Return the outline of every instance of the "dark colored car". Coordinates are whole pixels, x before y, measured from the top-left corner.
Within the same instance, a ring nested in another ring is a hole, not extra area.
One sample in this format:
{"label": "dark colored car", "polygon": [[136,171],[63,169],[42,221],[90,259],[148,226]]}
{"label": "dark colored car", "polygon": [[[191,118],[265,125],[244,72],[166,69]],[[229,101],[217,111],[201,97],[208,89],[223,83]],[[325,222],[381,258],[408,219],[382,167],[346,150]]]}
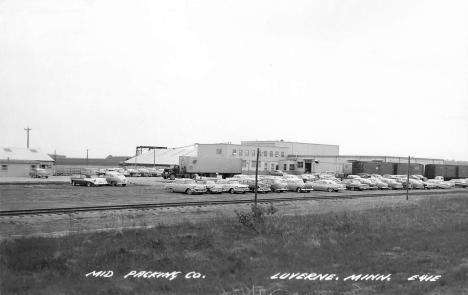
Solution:
{"label": "dark colored car", "polygon": [[361,177],[362,178],[370,178],[371,176],[371,174],[365,173],[358,173],[357,175]]}
{"label": "dark colored car", "polygon": [[288,188],[285,180],[281,179],[273,178],[266,178],[262,180],[264,181],[263,182],[269,185],[272,192],[283,192],[288,190]]}
{"label": "dark colored car", "polygon": [[346,189],[351,190],[366,190],[370,189],[369,185],[365,184],[362,183],[357,180],[353,179],[346,179],[342,181],[342,184],[346,185]]}
{"label": "dark colored car", "polygon": [[[261,192],[266,193],[270,192],[271,190],[269,185],[264,183],[261,181],[257,181],[257,192]],[[255,180],[247,179],[245,180],[243,180],[239,181],[239,182],[248,186],[250,190],[251,191],[255,192]]]}

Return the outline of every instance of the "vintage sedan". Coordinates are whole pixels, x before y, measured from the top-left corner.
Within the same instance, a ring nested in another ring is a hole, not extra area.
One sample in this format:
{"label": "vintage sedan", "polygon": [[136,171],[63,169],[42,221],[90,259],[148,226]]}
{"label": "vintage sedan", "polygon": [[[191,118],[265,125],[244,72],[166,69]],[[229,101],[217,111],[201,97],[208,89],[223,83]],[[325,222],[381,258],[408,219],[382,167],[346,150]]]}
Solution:
{"label": "vintage sedan", "polygon": [[139,177],[142,175],[137,171],[139,170],[133,169],[127,169],[127,171],[130,175],[130,177]]}
{"label": "vintage sedan", "polygon": [[346,189],[351,190],[366,190],[370,189],[369,185],[362,183],[356,179],[346,179],[341,182],[346,185]]}
{"label": "vintage sedan", "polygon": [[107,183],[111,185],[112,186],[120,185],[122,186],[126,186],[128,183],[128,181],[126,177],[120,173],[118,172],[113,171],[109,171],[102,176],[100,176],[100,177],[105,179]]}
{"label": "vintage sedan", "polygon": [[[262,181],[257,181],[257,192],[268,193],[271,191],[270,186]],[[248,186],[250,190],[251,191],[255,192],[255,187],[256,189],[255,183],[255,179],[245,179],[238,181],[242,184],[244,184]]]}
{"label": "vintage sedan", "polygon": [[280,170],[272,170],[274,171],[270,171],[269,174],[275,176],[282,176],[286,175],[286,173]]}
{"label": "vintage sedan", "polygon": [[318,180],[318,181],[311,183],[313,190],[319,190],[331,192],[337,192],[346,188],[345,185],[341,185],[331,180]]}
{"label": "vintage sedan", "polygon": [[433,179],[429,179],[428,181],[427,179],[427,183],[433,183],[436,187],[437,188],[444,189],[448,189],[452,188],[452,187],[451,183],[438,180]]}
{"label": "vintage sedan", "polygon": [[424,183],[420,180],[412,179],[410,177],[409,181],[411,185],[412,188],[415,189],[425,189]]}
{"label": "vintage sedan", "polygon": [[368,180],[370,181],[380,189],[382,190],[385,189],[389,189],[389,185],[387,183],[383,182],[378,178],[369,178]]}
{"label": "vintage sedan", "polygon": [[35,178],[48,178],[50,175],[51,174],[44,169],[40,168],[33,168],[29,174],[30,177]]}
{"label": "vintage sedan", "polygon": [[214,194],[219,193],[219,194],[223,192],[223,186],[218,184],[216,184],[214,180],[205,179],[203,180],[197,180],[196,183],[202,185],[206,186],[206,193]]}
{"label": "vintage sedan", "polygon": [[230,180],[237,180],[241,181],[242,180],[253,179],[253,180],[255,179],[255,175],[248,175],[238,174],[236,175],[235,175],[231,178],[227,179]]}
{"label": "vintage sedan", "polygon": [[80,175],[75,177],[71,177],[70,183],[75,186],[78,185],[84,185],[89,187],[94,186],[99,186],[106,185],[108,184],[105,178],[98,177],[97,175]]}
{"label": "vintage sedan", "polygon": [[371,174],[367,173],[359,173],[356,175],[362,178],[370,178],[371,176]]}
{"label": "vintage sedan", "polygon": [[379,186],[374,183],[370,180],[366,178],[356,178],[358,179],[354,179],[362,183],[363,184],[365,184],[369,186],[368,190],[369,189],[374,190],[379,189]]}
{"label": "vintage sedan", "polygon": [[246,192],[250,190],[248,186],[244,184],[239,183],[239,181],[237,180],[217,180],[216,183],[222,186],[223,186],[223,190],[232,194],[237,193],[241,193],[245,194]]}
{"label": "vintage sedan", "polygon": [[385,178],[381,178],[380,180],[388,185],[388,186],[390,190],[399,189],[403,189],[403,185],[400,183],[399,183],[394,179]]}
{"label": "vintage sedan", "polygon": [[295,179],[291,178],[292,179],[286,179],[286,183],[289,191],[295,191],[299,193],[303,192],[307,192],[307,193],[313,190],[313,189],[310,183],[304,183],[303,180],[299,179]]}
{"label": "vintage sedan", "polygon": [[170,191],[171,192],[180,192],[185,193],[189,195],[196,194],[202,194],[206,192],[207,191],[206,186],[201,184],[197,184],[195,180],[189,179],[178,179],[168,184],[166,184],[165,189]]}
{"label": "vintage sedan", "polygon": [[263,182],[269,185],[272,192],[283,192],[288,190],[288,187],[286,182],[284,179],[272,178],[265,178],[264,180],[263,178]]}
{"label": "vintage sedan", "polygon": [[467,188],[468,186],[468,182],[464,181],[466,180],[460,179],[451,179],[453,180],[448,181],[452,183],[454,187]]}
{"label": "vintage sedan", "polygon": [[146,177],[150,177],[152,176],[151,173],[148,169],[144,168],[139,168],[141,169],[137,169],[137,172],[141,175],[139,176]]}

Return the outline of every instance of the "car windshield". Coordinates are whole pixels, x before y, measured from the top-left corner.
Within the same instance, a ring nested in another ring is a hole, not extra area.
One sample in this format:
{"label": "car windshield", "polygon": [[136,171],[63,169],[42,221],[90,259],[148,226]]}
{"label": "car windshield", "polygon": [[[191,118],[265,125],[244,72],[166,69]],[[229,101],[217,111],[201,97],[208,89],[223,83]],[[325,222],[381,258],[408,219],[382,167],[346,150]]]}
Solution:
{"label": "car windshield", "polygon": [[197,183],[193,180],[187,180],[186,179],[185,184],[195,184]]}

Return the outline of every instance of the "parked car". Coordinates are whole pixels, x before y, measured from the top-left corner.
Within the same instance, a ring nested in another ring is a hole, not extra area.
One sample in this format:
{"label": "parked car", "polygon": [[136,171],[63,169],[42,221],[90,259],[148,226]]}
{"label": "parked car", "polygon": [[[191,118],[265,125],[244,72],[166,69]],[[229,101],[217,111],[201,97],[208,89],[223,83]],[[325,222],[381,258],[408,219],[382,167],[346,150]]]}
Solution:
{"label": "parked car", "polygon": [[410,179],[411,178],[417,179],[423,181],[427,181],[428,178],[425,177],[421,175],[410,175]]}
{"label": "parked car", "polygon": [[289,191],[304,192],[309,192],[313,190],[313,189],[310,183],[304,183],[303,180],[290,178],[291,179],[286,179],[286,183]]}
{"label": "parked car", "polygon": [[238,174],[236,175],[235,175],[231,178],[227,179],[230,180],[237,180],[241,181],[239,180],[253,179],[253,180],[255,179],[255,175],[248,175]]}
{"label": "parked car", "polygon": [[284,175],[280,178],[287,180],[292,179],[297,180],[301,179],[296,175]]}
{"label": "parked car", "polygon": [[135,169],[127,169],[127,171],[130,175],[130,177],[139,177],[142,175]]}
{"label": "parked car", "polygon": [[385,189],[389,189],[389,185],[386,183],[381,181],[380,178],[368,178],[367,180],[371,181],[372,183],[378,187],[378,189],[382,189],[381,190]]}
{"label": "parked car", "polygon": [[237,193],[241,193],[245,194],[246,192],[250,190],[248,186],[244,184],[239,183],[239,181],[237,180],[218,180],[217,179],[216,184],[223,186],[223,190],[232,194]]}
{"label": "parked car", "polygon": [[195,194],[202,194],[206,192],[206,186],[201,184],[197,184],[195,180],[189,179],[178,179],[168,184],[166,184],[165,189],[169,190],[171,192],[179,192],[186,193],[190,195]]}
{"label": "parked car", "polygon": [[353,179],[362,178],[360,176],[356,175],[349,175],[345,178],[348,179]]}
{"label": "parked car", "polygon": [[274,171],[270,171],[269,174],[275,176],[283,176],[287,174],[280,170],[272,170]]}
{"label": "parked car", "polygon": [[270,178],[266,178],[262,180],[264,181],[263,182],[269,185],[272,192],[283,192],[288,190],[288,187],[286,182],[284,179]]}
{"label": "parked car", "polygon": [[455,187],[465,188],[468,187],[468,182],[465,181],[461,179],[453,179],[449,181],[454,184],[452,185]]}
{"label": "parked car", "polygon": [[150,177],[151,175],[150,171],[148,169],[144,168],[139,168],[141,169],[137,169],[137,172],[141,175],[139,176],[146,177]]}
{"label": "parked car", "polygon": [[444,189],[448,189],[452,188],[452,185],[449,183],[443,181],[432,179],[427,180],[428,183],[433,183],[436,187],[437,188]]}
{"label": "parked car", "polygon": [[369,186],[369,188],[367,189],[375,190],[379,189],[379,186],[378,186],[369,179],[365,178],[356,178],[358,179],[354,179],[362,183],[363,184],[365,184]]}
{"label": "parked car", "polygon": [[411,185],[412,188],[415,189],[425,189],[425,187],[422,181],[421,180],[411,179],[410,177],[409,181]]}
{"label": "parked car", "polygon": [[35,178],[48,178],[50,175],[51,174],[44,169],[40,168],[34,168],[30,171],[29,175],[30,177]]}
{"label": "parked car", "polygon": [[381,181],[387,184],[390,190],[399,189],[403,189],[403,185],[395,180],[396,179],[382,178]]}
{"label": "parked car", "polygon": [[202,185],[206,186],[206,193],[215,194],[215,193],[219,193],[219,194],[223,192],[223,186],[219,184],[216,184],[214,180],[211,180],[208,179],[204,180],[197,180],[196,183]]}
{"label": "parked car", "polygon": [[[257,181],[257,192],[260,192],[267,193],[271,191],[270,186],[262,181]],[[255,192],[255,187],[256,189],[255,183],[255,179],[245,179],[238,181],[242,184],[244,184],[248,186],[250,190],[251,191]]]}
{"label": "parked car", "polygon": [[346,189],[351,190],[366,190],[370,189],[369,185],[362,183],[356,179],[346,179],[341,182],[346,185]]}
{"label": "parked car", "polygon": [[356,175],[362,178],[370,178],[371,176],[371,174],[367,173],[359,173]]}
{"label": "parked car", "polygon": [[120,185],[122,186],[126,186],[128,183],[128,181],[126,177],[120,173],[118,172],[112,171],[110,171],[99,177],[104,178],[105,178],[106,182],[112,186]]}
{"label": "parked car", "polygon": [[305,182],[313,182],[317,180],[319,178],[311,174],[303,174],[299,176],[301,177],[300,178]]}
{"label": "parked car", "polygon": [[106,185],[108,184],[105,178],[98,177],[97,175],[81,175],[77,176],[71,177],[70,181],[72,185],[76,186],[77,185],[85,185],[89,187],[94,186],[99,186]]}
{"label": "parked car", "polygon": [[315,182],[311,183],[313,190],[318,190],[332,192],[337,192],[341,190],[346,189],[346,186],[344,185],[337,184],[337,183],[331,180],[322,179]]}

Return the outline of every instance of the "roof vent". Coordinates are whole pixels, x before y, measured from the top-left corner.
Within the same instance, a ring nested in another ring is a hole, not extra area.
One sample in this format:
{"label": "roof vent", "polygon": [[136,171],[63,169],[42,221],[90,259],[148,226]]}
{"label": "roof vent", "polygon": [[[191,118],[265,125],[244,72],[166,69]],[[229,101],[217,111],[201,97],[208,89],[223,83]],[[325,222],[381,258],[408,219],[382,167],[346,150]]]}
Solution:
{"label": "roof vent", "polygon": [[34,153],[38,153],[37,150],[33,149],[30,149],[30,151]]}
{"label": "roof vent", "polygon": [[3,149],[7,152],[12,152],[10,148],[5,148]]}

